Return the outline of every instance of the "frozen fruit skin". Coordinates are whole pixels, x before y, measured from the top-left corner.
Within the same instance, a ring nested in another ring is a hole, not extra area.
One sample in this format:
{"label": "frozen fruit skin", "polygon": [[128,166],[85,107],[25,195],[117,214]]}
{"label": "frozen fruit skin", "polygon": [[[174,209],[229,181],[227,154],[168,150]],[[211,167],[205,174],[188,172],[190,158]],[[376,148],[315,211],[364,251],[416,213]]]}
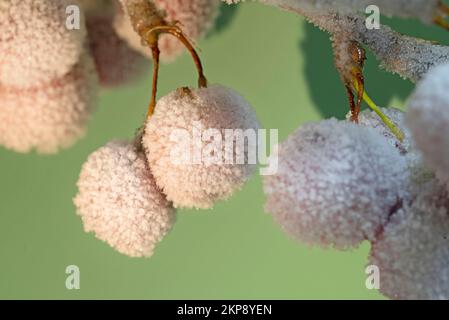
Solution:
{"label": "frozen fruit skin", "polygon": [[17,152],[27,153],[34,149],[40,153],[54,153],[63,148],[69,147],[85,133],[87,122],[94,107],[97,94],[97,77],[91,56],[84,55],[79,63],[75,65],[67,75],[36,87],[22,89],[0,86],[0,145]]}
{"label": "frozen fruit skin", "polygon": [[118,37],[113,27],[114,16],[116,9],[111,2],[110,7],[106,7],[101,11],[92,9],[87,15],[86,23],[88,31],[90,50],[93,56],[101,85],[108,87],[113,87],[129,83],[143,75],[149,68],[146,67],[146,59],[134,50],[130,48],[126,42]]}
{"label": "frozen fruit skin", "polygon": [[26,87],[34,86],[62,76],[68,73],[78,61],[83,51],[86,32],[84,25],[78,30],[69,30],[66,26],[67,15],[66,8],[75,2],[67,0],[0,0],[0,83],[7,86]]}
{"label": "frozen fruit skin", "polygon": [[[168,23],[179,22],[179,26],[190,40],[196,41],[202,38],[212,26],[215,19],[218,13],[220,0],[155,0],[154,2],[158,9],[166,13],[166,19]],[[115,23],[115,27],[119,35],[128,42],[130,46],[147,57],[151,58],[151,51],[147,46],[143,46],[140,36],[134,30],[131,24],[128,14],[122,12],[122,14],[117,16]],[[184,50],[182,43],[174,37],[170,35],[162,35],[159,42],[159,46],[161,53],[161,61],[170,62],[177,58]],[[120,2],[125,3],[131,0],[123,0]]]}
{"label": "frozen fruit skin", "polygon": [[[412,148],[412,139],[410,131],[405,124],[405,116],[404,112],[398,109],[394,108],[381,108],[381,111],[403,132],[405,137],[404,141],[400,142],[397,138],[385,124],[377,114],[373,111],[369,109],[363,110],[359,115],[358,121],[360,125],[369,127],[373,128],[384,136],[388,141],[391,145],[399,149],[401,153],[405,153],[409,152]],[[348,121],[350,119],[351,113],[348,113],[346,117]]]}
{"label": "frozen fruit skin", "polygon": [[449,200],[447,190],[434,181],[427,184],[424,191],[419,196],[412,205],[403,208],[394,213],[379,238],[373,242],[369,264],[378,266],[380,273],[380,292],[389,297],[395,299],[449,299]]}
{"label": "frozen fruit skin", "polygon": [[[404,200],[412,200],[418,192],[420,192],[421,186],[425,184],[434,178],[434,174],[425,164],[421,153],[414,146],[413,138],[410,130],[406,125],[406,117],[404,112],[395,108],[381,108],[382,112],[403,132],[405,137],[403,141],[399,141],[396,137],[375,112],[367,109],[363,111],[359,114],[359,124],[365,126],[373,128],[385,137],[390,144],[399,150],[400,153],[406,158],[408,165],[410,176],[410,183],[408,187],[408,191],[409,197],[405,197]],[[350,113],[349,112],[346,119],[350,119]]]}
{"label": "frozen fruit skin", "polygon": [[[212,85],[207,88],[195,89],[179,89],[161,98],[157,103],[154,115],[147,121],[143,142],[147,152],[147,157],[157,184],[164,192],[169,200],[177,207],[210,209],[216,201],[228,199],[236,190],[240,189],[249,178],[257,165],[251,159],[251,155],[255,155],[254,145],[235,143],[233,148],[226,148],[226,134],[225,129],[239,129],[257,134],[260,125],[252,108],[244,98],[234,91],[221,85]],[[219,141],[221,145],[216,154],[221,163],[214,162],[201,157],[201,151],[205,155],[208,151],[207,147],[211,141]],[[204,136],[202,142],[195,132],[206,135],[206,129],[217,129],[222,136],[210,139]],[[181,132],[186,134],[189,141],[184,143],[177,134]],[[200,150],[200,158],[195,155],[199,153],[194,150]],[[231,159],[230,164],[226,164],[226,159]],[[238,159],[244,159],[239,164]],[[186,153],[190,154],[185,159]]]}
{"label": "frozen fruit skin", "polygon": [[449,185],[449,85],[448,81],[449,68],[449,64],[445,64],[432,69],[418,84],[408,103],[408,110],[406,116],[407,124],[410,128],[417,148],[422,152],[425,162],[430,168],[434,170],[438,178]]}
{"label": "frozen fruit skin", "polygon": [[77,214],[81,217],[86,232],[93,232],[98,239],[106,242],[120,253],[133,257],[148,257],[152,255],[156,246],[168,232],[171,228],[175,220],[174,210],[157,187],[148,167],[143,153],[137,151],[133,145],[123,141],[112,141],[91,154],[83,166],[77,185],[78,193],[74,200],[77,210]]}
{"label": "frozen fruit skin", "polygon": [[349,122],[330,119],[317,123],[305,124],[287,138],[270,157],[270,163],[277,158],[278,170],[276,174],[264,177],[264,191],[266,195],[266,211],[271,213],[287,234],[305,244],[346,249],[357,246],[365,239],[374,239],[376,234],[388,220],[389,212],[400,203],[409,178],[406,161],[395,148],[391,146],[385,138],[373,129],[359,126]]}

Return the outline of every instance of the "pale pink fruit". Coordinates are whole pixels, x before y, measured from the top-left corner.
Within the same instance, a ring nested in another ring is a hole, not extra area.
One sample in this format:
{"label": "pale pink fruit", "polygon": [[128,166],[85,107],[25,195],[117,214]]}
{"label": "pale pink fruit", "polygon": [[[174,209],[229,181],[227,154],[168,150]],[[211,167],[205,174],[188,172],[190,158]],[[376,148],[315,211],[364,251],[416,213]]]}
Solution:
{"label": "pale pink fruit", "polygon": [[365,240],[373,239],[388,219],[390,212],[400,203],[409,178],[406,160],[385,138],[373,129],[356,125],[349,122],[331,119],[316,123],[303,125],[280,144],[277,152],[271,155],[271,161],[277,159],[279,168],[277,174],[264,177],[264,189],[266,196],[266,210],[270,212],[288,235],[306,244],[343,249],[355,247]]}
{"label": "pale pink fruit", "polygon": [[394,213],[378,239],[373,242],[369,264],[379,267],[380,285],[380,292],[391,298],[398,299],[449,299],[449,199],[447,190],[434,181],[426,185],[424,190],[411,206],[405,206]]}
{"label": "pale pink fruit", "polygon": [[18,152],[28,152],[34,149],[40,153],[53,153],[62,148],[69,147],[85,133],[87,122],[94,107],[97,94],[97,80],[95,68],[91,57],[85,54],[79,63],[75,65],[69,73],[48,83],[42,83],[38,86],[24,89],[12,87],[0,86],[0,145]]}
{"label": "pale pink fruit", "polygon": [[136,150],[132,144],[125,142],[113,141],[92,153],[84,164],[77,184],[78,188],[78,193],[74,200],[78,214],[82,219],[86,232],[93,232],[98,239],[106,242],[120,253],[133,257],[148,257],[152,255],[156,246],[168,232],[171,228],[175,219],[174,210],[157,187],[147,165],[144,154]]}
{"label": "pale pink fruit", "polygon": [[[254,145],[234,143],[232,148],[232,137],[230,150],[226,148],[226,129],[239,129],[243,131],[250,128],[250,132],[256,135],[260,125],[252,108],[244,98],[234,91],[219,85],[214,85],[207,88],[197,89],[180,89],[169,94],[159,100],[156,106],[155,113],[146,124],[143,142],[147,152],[147,157],[153,174],[158,185],[176,207],[211,208],[216,201],[227,199],[248,180],[256,165],[256,160],[251,163],[249,156],[254,153]],[[208,129],[217,130],[220,137],[205,138]],[[213,142],[219,142],[215,150],[208,149],[215,146]],[[226,153],[231,161],[226,164]],[[180,132],[183,138],[187,137],[188,141],[181,140]],[[217,161],[213,160],[213,155],[217,156]],[[200,133],[199,139],[194,132]],[[244,160],[239,163],[239,158]]]}
{"label": "pale pink fruit", "polygon": [[48,82],[56,78],[61,78],[69,72],[79,60],[84,48],[86,33],[84,25],[78,30],[69,30],[66,25],[67,15],[66,8],[75,2],[68,0],[0,0],[0,84],[5,86],[26,87],[31,87]]}

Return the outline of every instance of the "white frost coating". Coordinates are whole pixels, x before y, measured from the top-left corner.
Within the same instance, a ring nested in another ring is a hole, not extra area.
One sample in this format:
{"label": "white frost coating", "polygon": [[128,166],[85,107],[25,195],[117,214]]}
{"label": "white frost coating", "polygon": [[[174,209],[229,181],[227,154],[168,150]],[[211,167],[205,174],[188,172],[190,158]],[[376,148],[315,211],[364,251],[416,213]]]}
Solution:
{"label": "white frost coating", "polygon": [[[399,149],[402,153],[406,153],[411,151],[412,147],[412,140],[410,131],[405,125],[405,116],[404,112],[398,109],[394,108],[381,108],[381,111],[403,132],[405,137],[404,141],[400,142],[396,137],[375,112],[369,109],[363,110],[359,115],[359,125],[365,126],[373,128],[384,136],[391,145]],[[352,113],[348,113],[345,118],[349,121]]]}
{"label": "white frost coating", "polygon": [[79,30],[68,30],[66,26],[67,13],[65,8],[74,2],[67,0],[0,0],[0,84],[19,87],[32,87],[62,76],[68,73],[78,61],[84,49],[83,47],[86,34],[84,26]]}
{"label": "white frost coating", "polygon": [[[433,18],[438,14],[438,4],[439,0],[259,0],[259,2],[275,6],[286,6],[294,8],[298,8],[307,10],[324,11],[332,11],[344,14],[364,13],[366,8],[370,5],[375,5],[379,7],[381,15],[394,16],[404,18],[418,18],[427,23],[432,23]],[[228,4],[242,2],[238,0],[222,0]]]}
{"label": "white frost coating", "polygon": [[[244,98],[234,91],[219,85],[212,85],[207,88],[183,90],[179,89],[161,98],[156,105],[155,112],[146,125],[143,143],[147,151],[147,157],[155,179],[159,186],[176,207],[211,208],[216,201],[227,199],[247,181],[257,165],[248,163],[240,164],[234,162],[230,164],[224,164],[225,146],[225,134],[224,129],[252,129],[256,133],[260,126],[253,109]],[[194,128],[204,135],[206,129],[218,129],[221,134],[222,157],[223,163],[208,163],[201,159],[201,163],[195,162],[196,149],[202,153],[207,151],[207,145],[214,140],[199,141],[194,135]],[[181,144],[174,134],[175,130],[183,130],[191,137],[190,148],[190,163],[180,161],[171,155]],[[247,157],[249,149],[236,144],[232,155],[235,160],[239,156]]]}
{"label": "white frost coating", "polygon": [[449,80],[449,64],[445,64],[437,67],[430,71],[418,84],[408,103],[407,119],[407,123],[412,132],[416,146],[423,154],[424,159],[427,165],[436,172],[437,177],[449,185]]}
{"label": "white frost coating", "polygon": [[0,86],[0,145],[18,152],[28,152],[35,148],[39,153],[55,153],[61,148],[69,147],[85,133],[87,123],[96,101],[98,82],[94,65],[90,55],[85,54],[79,63],[73,67],[71,72],[62,77],[36,87],[21,89]]}
{"label": "white frost coating", "polygon": [[369,264],[378,266],[380,270],[380,291],[385,295],[391,298],[398,299],[449,299],[449,200],[447,191],[434,181],[428,184],[425,190],[416,200],[413,205],[402,208],[395,213],[379,238],[373,244]]}
{"label": "white frost coating", "polygon": [[[189,39],[196,41],[202,38],[212,26],[217,15],[220,1],[218,0],[154,0],[156,7],[166,13],[166,21],[172,23],[178,21],[180,27]],[[148,47],[143,45],[140,36],[134,31],[128,14],[127,15],[126,10],[117,16],[114,25],[119,36],[126,40],[131,47],[151,59],[151,51]],[[183,52],[184,48],[181,42],[171,35],[161,35],[159,42],[159,47],[161,51],[161,60],[167,62],[171,62]],[[124,3],[131,0],[121,0]]]}
{"label": "white frost coating", "polygon": [[82,169],[77,185],[79,190],[74,202],[77,208],[77,213],[81,216],[86,232],[94,232],[96,237],[104,241],[121,253],[133,257],[148,257],[152,255],[155,247],[170,230],[175,220],[174,210],[157,187],[147,166],[144,154],[135,150],[134,146],[126,142],[113,141],[91,154]]}
{"label": "white frost coating", "polygon": [[310,22],[333,35],[337,35],[346,34],[348,38],[363,44],[372,51],[383,67],[388,71],[399,75],[414,82],[418,80],[432,68],[443,63],[449,62],[449,47],[400,34],[387,26],[381,24],[380,29],[375,29],[371,30],[366,28],[366,17],[358,14],[349,14],[321,11],[317,11],[306,6],[302,6],[300,2],[293,0],[267,0],[261,2],[277,6],[303,16]]}
{"label": "white frost coating", "polygon": [[277,174],[264,177],[264,190],[267,198],[265,210],[271,213],[287,234],[307,244],[344,249],[357,246],[365,239],[371,240],[387,221],[390,212],[400,203],[408,181],[407,162],[395,148],[390,145],[385,138],[373,129],[334,119],[330,119],[318,123],[306,124],[290,135],[286,141],[280,144],[278,152],[270,157],[278,156],[279,166]]}
{"label": "white frost coating", "polygon": [[[392,108],[381,108],[382,112],[394,122],[397,127],[401,129],[405,136],[404,141],[400,142],[375,112],[367,109],[361,112],[359,116],[359,125],[366,126],[373,128],[384,136],[390,144],[399,150],[401,154],[406,158],[410,175],[410,183],[408,189],[409,197],[403,200],[412,200],[421,189],[422,185],[426,184],[428,181],[434,178],[433,174],[423,162],[423,158],[420,152],[414,148],[412,135],[405,123],[405,113],[398,109]],[[348,113],[347,118],[348,120],[352,114]]]}

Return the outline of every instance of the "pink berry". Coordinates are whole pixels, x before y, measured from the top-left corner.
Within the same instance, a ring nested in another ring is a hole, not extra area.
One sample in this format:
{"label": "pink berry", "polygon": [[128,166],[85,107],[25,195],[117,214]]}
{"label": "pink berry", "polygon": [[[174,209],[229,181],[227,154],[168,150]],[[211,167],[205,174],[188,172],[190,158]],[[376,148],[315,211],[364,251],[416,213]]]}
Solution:
{"label": "pink berry", "polygon": [[271,156],[273,160],[277,158],[279,168],[277,174],[264,177],[264,190],[267,198],[266,210],[271,213],[287,234],[306,244],[343,249],[357,246],[364,240],[374,239],[376,234],[388,220],[389,212],[400,202],[408,180],[407,164],[396,148],[392,147],[385,138],[373,129],[334,119],[303,125],[278,147],[278,151]]}
{"label": "pink berry", "polygon": [[[157,184],[174,204],[175,207],[202,208],[211,208],[216,201],[228,199],[235,191],[240,189],[249,178],[256,166],[248,161],[250,146],[235,143],[230,152],[230,162],[226,164],[226,129],[240,129],[244,131],[248,129],[256,135],[260,126],[254,111],[247,101],[235,91],[219,85],[214,85],[207,88],[195,89],[180,89],[169,94],[159,100],[156,106],[155,113],[146,124],[143,142],[146,149],[148,161]],[[202,156],[211,154],[206,151],[212,140],[220,144],[217,148],[217,155],[221,153],[217,162],[210,163]],[[220,137],[211,139],[204,138],[204,133],[209,129],[218,130]],[[175,133],[184,132],[190,140],[185,143],[177,141]],[[187,146],[188,159],[178,161],[187,154],[176,154],[180,147]],[[239,156],[244,160],[242,164],[238,162]],[[196,137],[195,130],[203,137]],[[199,160],[195,155],[199,150]]]}
{"label": "pink berry", "polygon": [[78,214],[82,219],[86,232],[93,232],[98,239],[106,242],[120,253],[133,257],[148,257],[152,255],[156,246],[168,232],[171,228],[175,220],[174,210],[157,187],[147,165],[144,154],[136,150],[134,146],[127,142],[113,141],[102,147],[90,155],[83,167],[77,184],[78,188],[78,193],[74,200]]}
{"label": "pink berry", "polygon": [[62,148],[69,147],[85,133],[86,125],[95,104],[97,92],[97,80],[95,68],[91,57],[87,54],[82,57],[80,62],[74,66],[70,72],[64,76],[38,86],[24,89],[20,88],[0,86],[0,145],[18,152],[28,152],[34,149],[40,153],[53,153]]}
{"label": "pink berry", "polygon": [[391,298],[398,299],[449,299],[449,199],[447,190],[434,181],[427,184],[424,189],[411,206],[405,206],[394,213],[378,239],[373,242],[369,263],[378,267],[380,274],[380,291],[385,295]]}
{"label": "pink berry", "polygon": [[62,77],[68,73],[79,60],[84,48],[86,33],[85,28],[82,24],[79,30],[69,30],[66,25],[67,16],[66,9],[74,1],[66,0],[10,0],[0,2],[0,84],[5,86],[26,87],[31,87]]}

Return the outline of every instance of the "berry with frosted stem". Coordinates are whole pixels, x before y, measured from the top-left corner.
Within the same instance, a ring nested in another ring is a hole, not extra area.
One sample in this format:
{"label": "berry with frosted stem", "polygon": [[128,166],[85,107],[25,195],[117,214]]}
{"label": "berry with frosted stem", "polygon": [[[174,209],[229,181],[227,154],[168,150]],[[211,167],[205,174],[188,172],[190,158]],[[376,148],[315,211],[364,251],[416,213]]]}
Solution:
{"label": "berry with frosted stem", "polygon": [[165,20],[163,13],[160,12],[152,1],[142,0],[122,0],[126,10],[130,17],[133,27],[142,39],[143,43],[151,49],[153,58],[153,79],[151,100],[148,111],[148,117],[152,116],[156,104],[157,84],[158,80],[159,64],[160,51],[158,43],[159,39],[162,34],[168,34],[178,39],[187,49],[190,53],[198,71],[198,87],[207,87],[207,81],[204,75],[201,61],[196,51],[181,29],[174,23],[170,23]]}
{"label": "berry with frosted stem", "polygon": [[[251,161],[256,149],[250,142],[245,143],[246,138],[244,134],[248,131],[255,136],[260,126],[253,109],[245,99],[233,90],[219,85],[213,85],[207,88],[192,89],[188,88],[180,88],[159,99],[154,114],[147,121],[143,136],[143,144],[146,150],[148,160],[157,184],[163,191],[176,207],[199,208],[211,208],[216,201],[228,199],[235,191],[240,189],[249,178],[257,165]],[[181,129],[182,137],[188,136],[187,140],[177,138],[177,134]],[[213,137],[207,137],[209,131],[214,130]],[[230,129],[233,136],[227,138]],[[241,139],[234,135],[242,133]]]}

